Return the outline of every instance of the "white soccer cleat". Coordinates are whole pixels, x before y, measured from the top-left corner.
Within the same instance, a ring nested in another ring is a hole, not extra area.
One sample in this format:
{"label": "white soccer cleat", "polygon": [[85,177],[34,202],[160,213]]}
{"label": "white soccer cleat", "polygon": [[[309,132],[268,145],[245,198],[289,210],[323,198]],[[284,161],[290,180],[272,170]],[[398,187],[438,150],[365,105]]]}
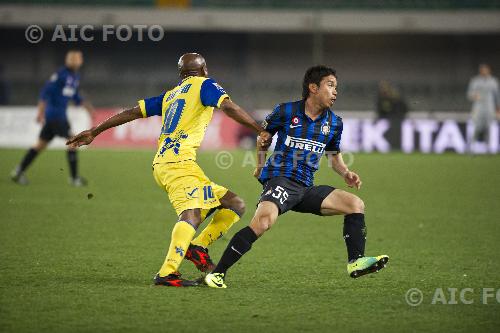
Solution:
{"label": "white soccer cleat", "polygon": [[83,187],[87,185],[87,180],[85,178],[81,177],[76,177],[78,178],[74,178],[70,179],[70,184],[75,187]]}
{"label": "white soccer cleat", "polygon": [[20,185],[28,185],[28,180],[23,172],[20,172],[20,167],[18,166],[10,173],[11,180]]}

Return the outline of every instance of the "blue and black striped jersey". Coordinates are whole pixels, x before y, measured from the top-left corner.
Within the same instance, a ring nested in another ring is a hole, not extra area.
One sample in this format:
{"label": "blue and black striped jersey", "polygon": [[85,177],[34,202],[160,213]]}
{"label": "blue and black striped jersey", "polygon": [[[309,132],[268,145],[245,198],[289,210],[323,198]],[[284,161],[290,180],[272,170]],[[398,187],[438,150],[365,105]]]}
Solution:
{"label": "blue and black striped jersey", "polygon": [[341,118],[328,108],[314,121],[305,114],[305,102],[301,100],[277,105],[272,113],[268,115],[263,125],[264,129],[272,134],[277,133],[277,139],[274,151],[267,160],[259,179],[263,183],[273,177],[284,176],[308,186],[313,186],[314,174],[318,169],[320,160],[325,152],[337,154],[340,150],[340,142],[343,126]]}

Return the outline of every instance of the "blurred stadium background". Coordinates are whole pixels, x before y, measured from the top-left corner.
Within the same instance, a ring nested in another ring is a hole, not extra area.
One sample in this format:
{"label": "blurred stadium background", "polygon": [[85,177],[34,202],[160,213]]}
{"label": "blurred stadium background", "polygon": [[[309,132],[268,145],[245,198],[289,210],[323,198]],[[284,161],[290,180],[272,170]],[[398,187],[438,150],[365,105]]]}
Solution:
{"label": "blurred stadium background", "polygon": [[[36,104],[39,91],[44,82],[63,62],[64,53],[70,48],[79,48],[84,52],[85,64],[82,70],[82,91],[103,112],[97,122],[118,108],[135,105],[138,98],[156,95],[177,82],[176,62],[180,54],[190,51],[200,52],[206,57],[211,75],[222,83],[236,101],[261,119],[278,102],[300,97],[300,83],[304,70],[312,64],[323,63],[336,68],[340,79],[339,96],[335,109],[346,119],[376,119],[377,103],[381,81],[387,82],[391,94],[400,102],[388,116],[394,118],[393,131],[380,124],[377,128],[364,121],[346,122],[352,136],[343,142],[347,151],[385,151],[393,149],[432,151],[464,151],[463,142],[457,142],[453,127],[442,136],[452,136],[444,146],[434,147],[418,140],[419,128],[426,128],[436,140],[442,120],[456,120],[465,138],[463,122],[467,120],[470,104],[465,95],[469,79],[477,73],[478,64],[484,62],[492,65],[493,73],[500,68],[500,2],[492,0],[426,0],[330,1],[240,0],[230,1],[204,0],[120,0],[52,1],[13,1],[1,3],[0,42],[7,47],[0,55],[1,103],[10,106],[32,106]],[[161,25],[165,31],[164,39],[156,42],[146,38],[139,42],[137,30],[126,43],[112,36],[104,42],[101,34],[103,25],[123,25]],[[144,125],[138,130],[123,131],[96,144],[130,146],[147,146],[154,142],[155,135],[144,134]],[[236,147],[246,135],[245,131],[232,126],[234,133],[221,140],[219,131],[214,127],[204,148]],[[2,131],[11,137],[0,140],[1,146],[26,146],[32,139],[20,144],[19,139],[11,139],[18,128],[4,118]],[[425,119],[423,123],[413,124],[413,131],[404,137],[416,136],[415,140],[401,144],[400,120],[405,117],[413,119]],[[36,44],[29,44],[25,37],[26,27],[35,24],[44,29],[44,39]],[[370,143],[373,130],[378,133],[384,130],[391,147]],[[79,38],[78,32],[86,24],[93,25],[95,39],[89,42]],[[68,40],[51,40],[57,23],[65,27]],[[477,150],[497,152],[499,128],[495,127],[489,147]],[[231,126],[226,120],[216,117],[214,125]],[[76,39],[71,40],[70,25],[76,25]]]}

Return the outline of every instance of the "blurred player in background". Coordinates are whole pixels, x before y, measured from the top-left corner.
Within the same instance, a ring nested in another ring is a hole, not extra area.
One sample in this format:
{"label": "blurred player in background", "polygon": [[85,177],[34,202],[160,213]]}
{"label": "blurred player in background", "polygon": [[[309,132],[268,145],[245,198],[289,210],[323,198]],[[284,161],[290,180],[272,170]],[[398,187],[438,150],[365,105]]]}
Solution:
{"label": "blurred player in background", "polygon": [[404,119],[408,111],[407,104],[402,96],[398,90],[388,81],[383,80],[379,82],[377,98],[376,103],[376,109],[377,115],[379,119],[387,119],[401,121]]}
{"label": "blurred player in background", "polygon": [[479,64],[479,74],[471,79],[468,86],[467,97],[473,103],[472,106],[471,118],[474,125],[474,132],[472,137],[469,142],[469,151],[472,151],[472,146],[476,141],[488,142],[490,125],[495,121],[496,116],[500,116],[500,97],[498,79],[491,75],[491,67],[487,64]]}
{"label": "blurred player in background", "polygon": [[[221,186],[210,181],[196,162],[196,152],[205,134],[206,129],[212,117],[214,108],[219,108],[227,115],[260,135],[267,145],[272,137],[241,108],[230,100],[224,89],[209,77],[205,60],[201,55],[194,53],[183,54],[179,61],[178,66],[181,79],[178,85],[156,97],[139,100],[138,106],[115,115],[96,127],[83,132],[68,140],[68,144],[73,147],[90,144],[97,135],[110,128],[141,118],[153,116],[162,116],[163,124],[158,143],[158,150],[153,162],[153,174],[156,181],[168,194],[170,200],[178,216],[178,220],[173,229],[169,249],[164,262],[154,280],[154,284],[177,287],[196,286],[197,282],[181,278],[178,269],[184,257],[193,262],[200,271],[211,271],[214,266],[208,254],[208,246],[225,234],[234,223],[238,221],[244,212],[244,202],[236,194]],[[217,210],[212,219],[203,231],[193,240],[197,229],[207,216]]]}
{"label": "blurred player in background", "polygon": [[[37,144],[28,150],[21,162],[11,174],[11,179],[18,184],[26,185],[28,181],[25,175],[25,171],[32,163],[39,153],[43,151],[55,136],[63,137],[67,139],[71,136],[70,131],[70,125],[67,118],[67,107],[69,101],[73,101],[75,105],[83,105],[91,116],[94,110],[91,103],[83,100],[79,93],[80,76],[78,72],[83,64],[83,56],[81,51],[77,50],[71,50],[66,54],[65,61],[65,65],[52,75],[41,91],[38,106],[37,122],[43,125],[42,127]],[[67,156],[70,172],[70,183],[74,186],[82,186],[86,185],[86,180],[78,175],[77,158],[77,151],[73,148],[68,148],[67,152]]]}
{"label": "blurred player in background", "polygon": [[361,178],[347,167],[340,152],[340,143],[343,126],[342,119],[330,110],[336,100],[337,92],[337,80],[335,70],[324,66],[317,66],[307,69],[303,82],[303,100],[279,104],[264,122],[264,128],[272,134],[277,133],[277,141],[275,150],[262,169],[263,162],[268,145],[258,144],[258,166],[254,174],[264,186],[255,215],[249,225],[236,233],[229,243],[214,271],[205,277],[205,282],[208,286],[216,288],[227,288],[224,281],[228,269],[232,266],[247,252],[251,249],[253,243],[274,225],[279,215],[283,214],[290,210],[298,212],[323,216],[344,215],[344,228],[343,232],[348,254],[347,272],[353,278],[378,271],[383,268],[389,259],[386,255],[374,257],[366,257],[364,253],[366,238],[366,231],[363,201],[357,195],[326,185],[313,186],[314,174],[318,169],[321,157],[326,152],[334,172],[340,175],[349,187],[361,188]]}
{"label": "blurred player in background", "polygon": [[391,145],[393,147],[401,147],[401,124],[405,117],[408,111],[407,103],[396,87],[388,81],[384,80],[379,82],[376,103],[376,110],[378,119],[386,119],[391,124],[384,135]]}

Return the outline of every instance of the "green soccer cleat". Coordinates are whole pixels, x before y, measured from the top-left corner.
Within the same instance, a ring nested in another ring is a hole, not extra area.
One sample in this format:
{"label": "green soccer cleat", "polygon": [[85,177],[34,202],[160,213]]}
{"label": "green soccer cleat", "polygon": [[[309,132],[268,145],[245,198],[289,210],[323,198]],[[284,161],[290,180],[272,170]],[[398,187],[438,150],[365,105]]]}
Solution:
{"label": "green soccer cleat", "polygon": [[224,282],[224,273],[210,273],[205,276],[204,280],[206,285],[210,286],[209,287],[222,289],[227,287]]}
{"label": "green soccer cleat", "polygon": [[385,267],[389,259],[388,255],[381,255],[376,257],[363,257],[359,258],[353,262],[347,264],[347,270],[349,275],[353,278],[357,278],[364,275],[372,273],[377,272]]}

